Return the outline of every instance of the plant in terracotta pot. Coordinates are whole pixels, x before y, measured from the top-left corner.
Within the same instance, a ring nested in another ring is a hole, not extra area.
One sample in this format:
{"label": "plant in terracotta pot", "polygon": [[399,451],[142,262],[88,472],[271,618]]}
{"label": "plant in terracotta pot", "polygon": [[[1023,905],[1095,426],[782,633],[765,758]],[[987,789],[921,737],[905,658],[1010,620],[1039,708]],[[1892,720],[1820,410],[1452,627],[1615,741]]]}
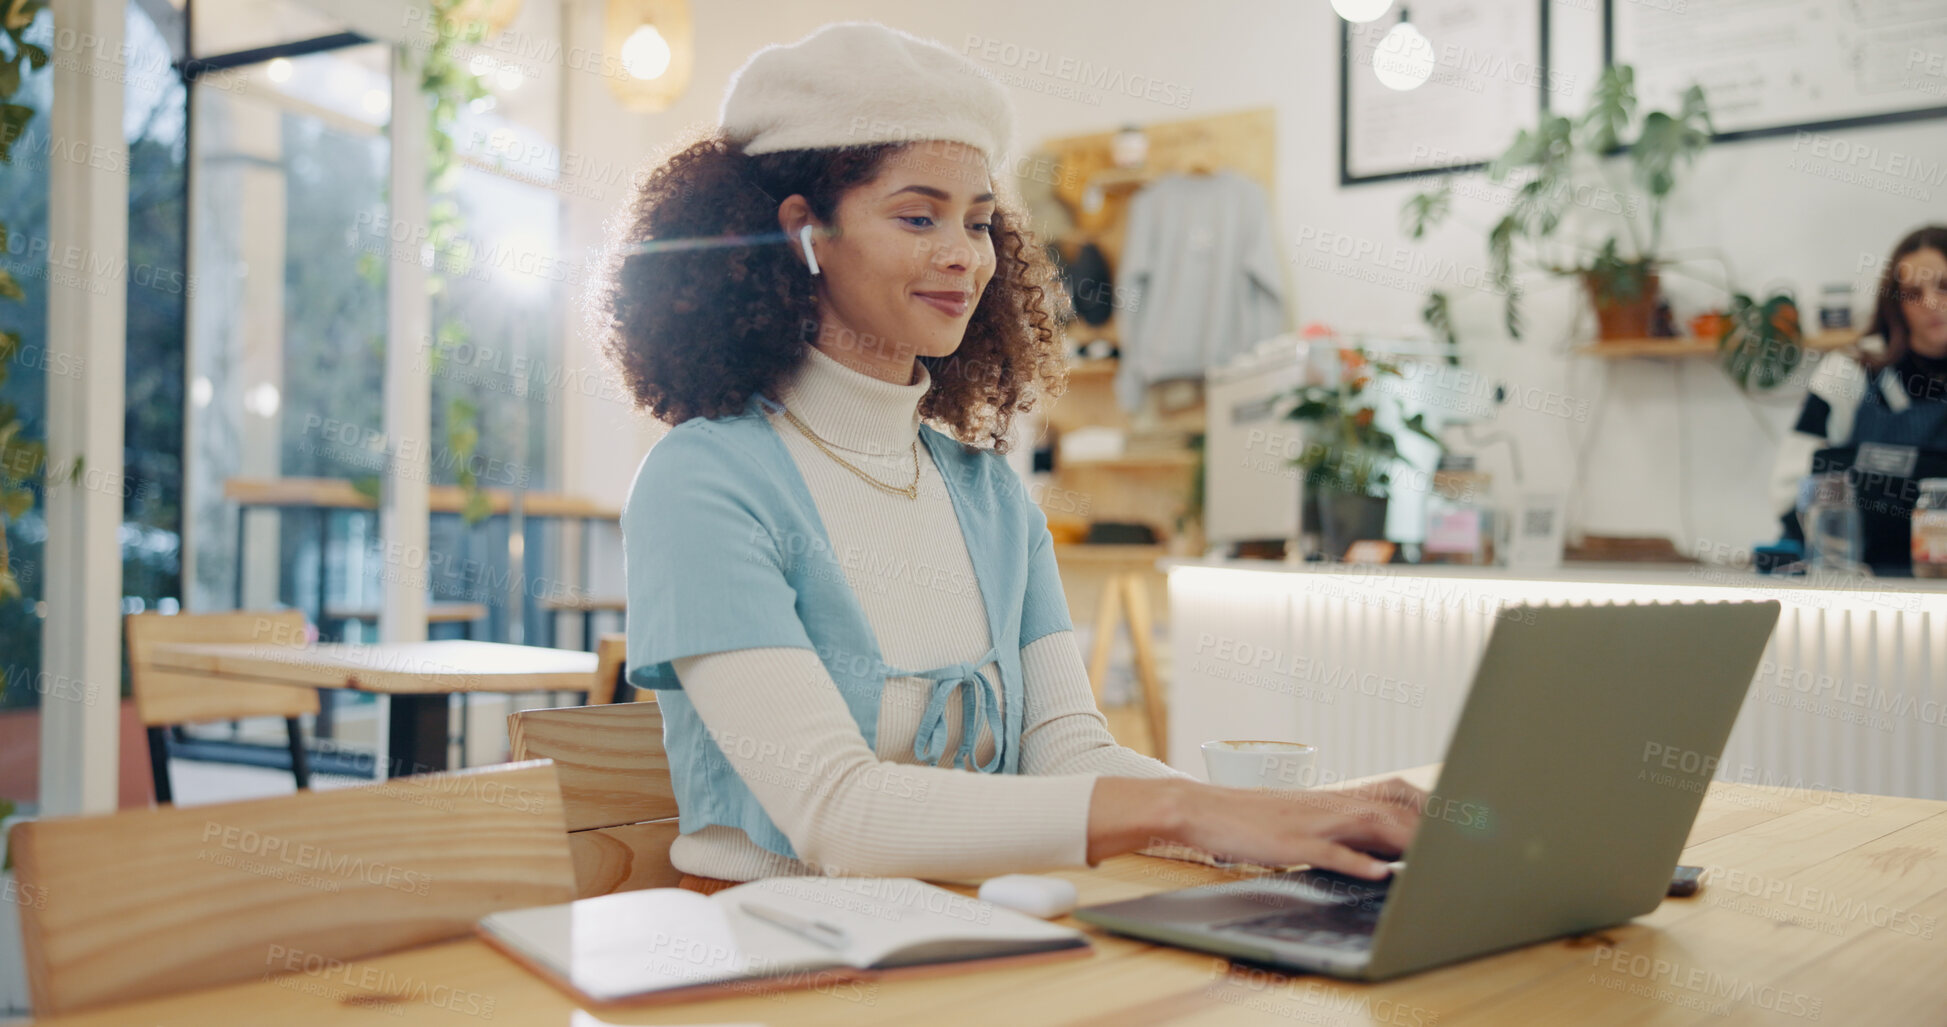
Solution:
{"label": "plant in terracotta pot", "polygon": [[[1311,425],[1306,443],[1291,463],[1303,469],[1307,490],[1316,500],[1322,548],[1331,559],[1338,559],[1354,540],[1383,538],[1386,510],[1399,453],[1395,435],[1378,426],[1378,396],[1387,390],[1373,388],[1377,376],[1401,377],[1397,365],[1369,358],[1362,349],[1339,349],[1341,365],[1337,384],[1301,386],[1286,395],[1291,405],[1284,418]],[[1422,413],[1398,419],[1409,430],[1438,444],[1438,440],[1425,428]]]}
{"label": "plant in terracotta pot", "polygon": [[[1695,85],[1685,92],[1676,112],[1650,111],[1638,119],[1632,67],[1618,64],[1605,70],[1586,111],[1576,117],[1546,115],[1534,130],[1523,129],[1487,170],[1491,182],[1515,186],[1501,217],[1486,231],[1492,281],[1505,297],[1505,326],[1512,338],[1521,339],[1522,271],[1580,278],[1596,314],[1601,339],[1647,337],[1659,293],[1659,274],[1672,267],[1662,247],[1665,206],[1684,169],[1709,145],[1713,131],[1703,91]],[[1432,190],[1409,198],[1402,212],[1407,234],[1417,240],[1451,213],[1451,178]]]}
{"label": "plant in terracotta pot", "polygon": [[1654,260],[1647,258],[1624,259],[1618,252],[1616,239],[1612,238],[1605,242],[1588,266],[1577,271],[1596,314],[1599,339],[1643,338],[1652,335],[1652,324],[1659,295],[1660,277]]}

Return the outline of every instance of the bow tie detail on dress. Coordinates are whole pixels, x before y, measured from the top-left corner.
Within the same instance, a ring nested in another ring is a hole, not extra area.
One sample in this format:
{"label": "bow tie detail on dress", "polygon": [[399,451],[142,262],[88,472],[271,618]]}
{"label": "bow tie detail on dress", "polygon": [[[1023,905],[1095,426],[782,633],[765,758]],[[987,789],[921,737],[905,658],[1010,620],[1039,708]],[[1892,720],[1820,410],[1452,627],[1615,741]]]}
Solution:
{"label": "bow tie detail on dress", "polygon": [[980,772],[993,773],[1002,767],[1005,745],[998,690],[980,669],[998,658],[998,647],[991,647],[985,654],[974,660],[918,672],[888,668],[889,675],[924,678],[932,680],[928,704],[915,737],[913,756],[924,765],[936,767],[944,752],[947,734],[945,711],[947,702],[958,690],[962,707],[962,737],[952,765],[957,768],[969,765],[983,725],[991,732],[996,742],[993,754],[985,763],[974,765]]}

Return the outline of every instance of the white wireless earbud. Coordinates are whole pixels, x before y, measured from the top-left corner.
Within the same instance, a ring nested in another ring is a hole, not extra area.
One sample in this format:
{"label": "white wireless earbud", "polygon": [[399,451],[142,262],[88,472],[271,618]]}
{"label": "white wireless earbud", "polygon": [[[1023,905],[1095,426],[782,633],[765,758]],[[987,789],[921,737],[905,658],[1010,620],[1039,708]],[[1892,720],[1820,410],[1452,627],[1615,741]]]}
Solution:
{"label": "white wireless earbud", "polygon": [[807,224],[801,228],[800,236],[801,246],[811,275],[816,275],[820,274],[819,266],[811,244],[811,238],[813,231],[813,225]]}

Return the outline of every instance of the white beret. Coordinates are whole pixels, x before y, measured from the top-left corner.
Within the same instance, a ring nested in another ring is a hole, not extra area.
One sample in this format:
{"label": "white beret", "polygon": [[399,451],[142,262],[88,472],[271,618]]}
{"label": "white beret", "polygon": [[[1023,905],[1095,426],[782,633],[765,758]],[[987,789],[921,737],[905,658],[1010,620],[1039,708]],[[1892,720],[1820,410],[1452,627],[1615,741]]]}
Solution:
{"label": "white beret", "polygon": [[768,46],[755,52],[732,77],[721,108],[721,132],[750,155],[797,149],[821,149],[895,142],[942,140],[962,143],[983,153],[996,169],[1011,145],[1012,111],[1006,92],[984,69],[937,43],[872,21],[827,24],[794,44]]}

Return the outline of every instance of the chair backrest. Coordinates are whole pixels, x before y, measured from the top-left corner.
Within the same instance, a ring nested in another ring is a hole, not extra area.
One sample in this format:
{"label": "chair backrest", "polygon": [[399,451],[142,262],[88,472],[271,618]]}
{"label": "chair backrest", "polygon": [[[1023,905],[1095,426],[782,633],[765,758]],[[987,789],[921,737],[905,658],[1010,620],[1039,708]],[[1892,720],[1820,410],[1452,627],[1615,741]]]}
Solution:
{"label": "chair backrest", "polygon": [[21,892],[35,897],[20,907],[29,986],[36,1014],[42,1016],[262,976],[467,935],[479,917],[494,911],[568,901],[574,894],[573,870],[565,842],[560,792],[551,765],[540,761],[470,771],[394,779],[380,784],[189,808],[162,808],[19,823],[10,833]]}
{"label": "chair backrest", "polygon": [[672,886],[683,876],[668,863],[668,847],[677,835],[677,810],[663,740],[660,707],[654,700],[519,712],[508,716],[512,759],[551,759],[558,774],[577,883],[578,897],[647,887]]}
{"label": "chair backrest", "polygon": [[202,674],[173,672],[155,664],[151,651],[159,643],[255,643],[267,646],[303,647],[306,637],[303,615],[297,610],[179,614],[138,613],[125,617],[125,634],[132,692],[140,721],[149,727],[261,716],[294,717],[319,711],[319,701],[315,689],[212,679]]}
{"label": "chair backrest", "polygon": [[[596,647],[597,659],[596,679],[588,694],[588,704],[592,706],[610,703],[617,699],[619,690],[635,691],[624,684],[622,678],[626,661],[626,634],[612,633],[600,637]],[[629,701],[634,697],[625,693],[619,697],[624,701]]]}

